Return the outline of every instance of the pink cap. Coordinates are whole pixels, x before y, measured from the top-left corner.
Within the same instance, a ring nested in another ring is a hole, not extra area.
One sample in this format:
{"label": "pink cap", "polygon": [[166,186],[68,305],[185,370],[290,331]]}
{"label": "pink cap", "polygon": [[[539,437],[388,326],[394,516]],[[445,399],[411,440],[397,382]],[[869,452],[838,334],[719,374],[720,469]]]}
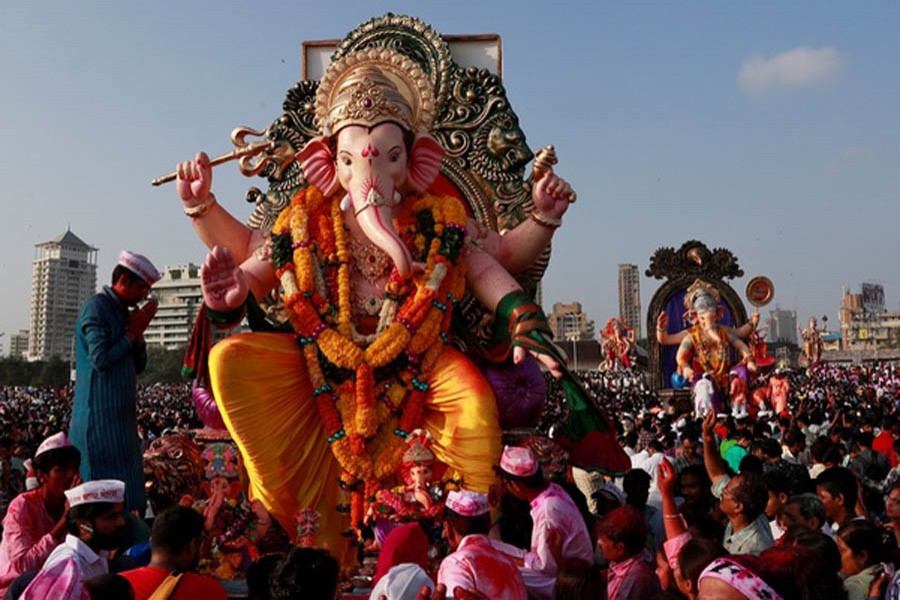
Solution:
{"label": "pink cap", "polygon": [[522,447],[514,447],[506,446],[503,451],[500,462],[500,468],[505,472],[511,475],[519,477],[529,477],[537,472],[538,468],[538,464],[535,455],[530,449]]}
{"label": "pink cap", "polygon": [[480,493],[468,491],[454,491],[449,491],[446,501],[445,506],[450,509],[459,514],[466,517],[476,517],[488,513],[490,509],[487,495]]}
{"label": "pink cap", "polygon": [[45,439],[38,448],[35,454],[36,457],[48,451],[66,447],[72,447],[72,445],[64,432],[59,432]]}
{"label": "pink cap", "polygon": [[125,486],[124,482],[117,480],[97,480],[93,481],[89,481],[64,492],[69,502],[70,508],[81,504],[106,502],[107,503],[117,503],[124,502]]}
{"label": "pink cap", "polygon": [[158,281],[162,276],[148,258],[142,255],[125,250],[121,250],[119,257],[118,264],[126,268],[137,275],[147,283],[151,285]]}

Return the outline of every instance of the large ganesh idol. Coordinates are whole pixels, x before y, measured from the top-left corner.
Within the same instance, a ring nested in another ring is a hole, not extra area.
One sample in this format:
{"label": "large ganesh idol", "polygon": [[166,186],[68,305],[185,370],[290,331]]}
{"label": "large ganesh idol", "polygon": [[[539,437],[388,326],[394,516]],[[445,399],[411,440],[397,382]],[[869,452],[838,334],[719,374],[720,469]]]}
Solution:
{"label": "large ganesh idol", "polygon": [[[663,311],[657,318],[656,332],[657,340],[661,345],[678,345],[676,360],[678,367],[677,376],[693,385],[706,378],[711,381],[715,399],[710,399],[715,409],[721,411],[724,399],[728,397],[731,389],[729,377],[734,366],[732,358],[732,349],[741,355],[739,365],[754,373],[757,369],[753,354],[742,338],[747,338],[758,323],[759,316],[756,312],[747,324],[735,329],[720,324],[724,311],[719,303],[721,294],[714,287],[698,278],[687,290],[684,298],[685,318],[692,325],[678,333],[668,333],[668,315]],[[708,388],[705,384],[700,390]],[[693,390],[698,393],[696,386]]]}
{"label": "large ganesh idol", "polygon": [[[178,166],[178,190],[201,238],[212,249],[200,273],[206,305],[224,321],[237,319],[250,294],[260,299],[279,285],[295,335],[256,333],[232,336],[213,347],[209,362],[211,385],[224,422],[239,447],[250,478],[251,495],[288,529],[298,511],[311,509],[321,514],[319,540],[335,551],[345,546],[340,534],[361,521],[371,497],[398,473],[409,433],[421,427],[433,438],[433,453],[467,488],[486,492],[494,479],[493,467],[499,460],[501,434],[493,391],[478,368],[448,344],[454,309],[468,291],[495,316],[497,345],[487,354],[521,363],[531,351],[578,396],[570,406],[570,418],[560,429],[560,439],[578,464],[615,474],[626,470],[628,461],[616,444],[611,424],[578,390],[550,341],[545,317],[510,274],[526,269],[540,257],[573,197],[569,185],[550,171],[534,184],[531,216],[503,236],[473,224],[462,201],[445,186],[435,184],[445,150],[429,133],[436,116],[431,83],[416,62],[389,48],[371,48],[349,53],[332,63],[319,85],[314,106],[320,135],[307,142],[295,156],[309,185],[297,192],[275,221],[268,237],[244,227],[217,204],[210,190],[212,176],[205,154]],[[350,506],[350,520],[335,508]]]}

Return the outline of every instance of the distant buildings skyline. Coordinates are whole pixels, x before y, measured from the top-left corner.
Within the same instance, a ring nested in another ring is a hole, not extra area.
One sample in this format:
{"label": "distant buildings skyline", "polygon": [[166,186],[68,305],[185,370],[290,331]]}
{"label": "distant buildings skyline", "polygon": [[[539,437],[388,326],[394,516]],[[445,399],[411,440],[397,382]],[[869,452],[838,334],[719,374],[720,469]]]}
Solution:
{"label": "distant buildings skyline", "polygon": [[[82,305],[97,289],[97,250],[69,230],[49,241],[35,245],[29,322],[30,327],[9,335],[9,356],[20,356],[29,360],[44,360],[55,355],[67,361],[72,359],[75,320]],[[146,332],[147,344],[173,349],[188,343],[196,314],[202,303],[198,266],[192,262],[166,266],[162,280],[153,287],[153,293],[160,301],[160,309]],[[890,344],[900,344],[900,311],[885,310],[884,289],[879,285],[865,283],[860,286],[861,293],[842,292],[840,323],[831,323],[834,337],[839,337],[842,349],[869,349]],[[594,321],[584,310],[582,303],[577,300],[570,303],[556,303],[548,318],[557,340],[594,339],[595,331]],[[636,264],[624,263],[618,265],[618,295],[620,316],[635,332],[637,338],[641,339],[643,319],[640,300],[640,272]],[[797,326],[806,327],[806,320],[798,321],[798,311],[783,309],[778,304],[769,312],[767,341],[798,343]],[[603,322],[610,315],[598,315]]]}

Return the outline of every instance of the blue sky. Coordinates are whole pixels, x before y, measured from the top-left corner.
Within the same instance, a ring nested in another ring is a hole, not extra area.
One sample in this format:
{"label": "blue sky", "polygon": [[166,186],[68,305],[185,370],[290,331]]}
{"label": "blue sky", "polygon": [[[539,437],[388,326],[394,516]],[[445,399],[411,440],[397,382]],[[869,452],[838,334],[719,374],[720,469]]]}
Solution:
{"label": "blue sky", "polygon": [[[417,16],[445,34],[498,33],[502,37],[505,86],[532,148],[554,143],[560,157],[559,171],[580,193],[556,238],[552,262],[544,283],[545,303],[579,300],[598,323],[617,313],[616,268],[619,262],[637,263],[643,272],[654,250],[696,238],[734,251],[748,277],[733,283],[741,294],[747,278],[764,273],[776,283],[776,302],[805,316],[828,314],[836,326],[842,286],[874,281],[884,284],[888,308],[900,304],[900,201],[900,68],[900,5],[889,3],[564,2],[547,5],[483,2],[302,2],[6,3],[0,6],[0,106],[5,140],[0,149],[4,212],[0,267],[6,290],[0,298],[0,332],[27,327],[33,245],[61,234],[69,223],[78,236],[100,249],[99,279],[105,282],[121,247],[146,253],[159,265],[203,260],[204,249],[181,211],[173,187],[151,188],[147,181],[203,148],[212,154],[228,150],[228,132],[239,123],[263,128],[278,115],[285,91],[299,79],[301,41],[342,37],[360,23],[389,11]],[[214,188],[221,203],[241,218],[250,212],[243,199],[246,188],[259,183],[242,177],[234,166],[215,170]],[[658,282],[642,279],[644,311]]]}

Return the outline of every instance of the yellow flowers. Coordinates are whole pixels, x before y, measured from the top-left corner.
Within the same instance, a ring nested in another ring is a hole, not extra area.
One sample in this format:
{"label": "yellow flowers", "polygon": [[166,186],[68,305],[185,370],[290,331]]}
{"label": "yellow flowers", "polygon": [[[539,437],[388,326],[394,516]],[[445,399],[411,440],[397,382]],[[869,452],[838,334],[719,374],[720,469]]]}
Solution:
{"label": "yellow flowers", "polygon": [[[351,255],[339,195],[326,200],[313,186],[298,192],[276,221],[272,234],[290,234],[293,263],[285,265],[279,273],[290,285],[283,285],[290,320],[299,337],[316,398],[316,404],[329,436],[331,447],[344,472],[341,479],[354,488],[353,503],[359,509],[358,487],[372,488],[381,479],[393,475],[401,463],[406,434],[421,425],[430,373],[443,347],[443,338],[449,327],[454,303],[465,291],[465,268],[458,251],[468,218],[464,206],[457,198],[426,195],[407,200],[401,219],[401,232],[408,234],[413,251],[426,263],[426,271],[404,281],[393,274],[387,289],[395,300],[385,303],[384,328],[366,347],[354,341],[351,308]],[[410,364],[405,372],[378,381],[374,370],[389,365],[406,352]],[[320,363],[322,355],[332,365],[355,373],[353,379],[339,385],[325,377],[326,365]],[[417,221],[433,223],[429,232],[417,231]],[[457,250],[445,255],[449,246]]]}

